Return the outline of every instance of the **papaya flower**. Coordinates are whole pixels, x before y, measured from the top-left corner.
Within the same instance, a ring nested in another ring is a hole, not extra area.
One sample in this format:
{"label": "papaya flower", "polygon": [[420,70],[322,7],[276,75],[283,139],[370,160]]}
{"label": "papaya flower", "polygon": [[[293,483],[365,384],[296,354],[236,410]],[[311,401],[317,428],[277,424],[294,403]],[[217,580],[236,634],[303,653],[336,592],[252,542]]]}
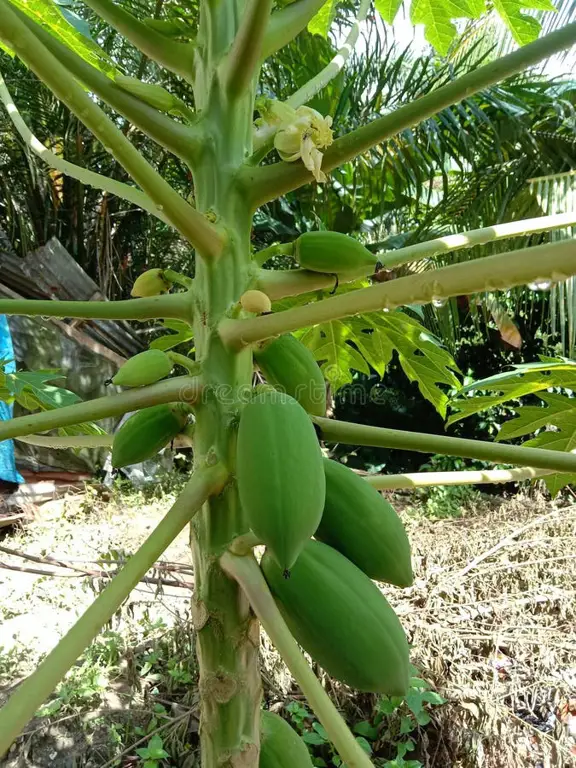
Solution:
{"label": "papaya flower", "polygon": [[323,154],[320,150],[330,146],[333,140],[332,119],[329,115],[324,117],[314,109],[304,106],[295,109],[284,103],[275,100],[263,99],[259,106],[261,116],[255,123],[254,145],[257,150],[274,136],[274,145],[283,161],[294,162],[301,159],[307,169],[311,171],[318,182],[326,182],[326,176],[321,168]]}
{"label": "papaya flower", "polygon": [[324,117],[319,113],[311,108],[303,106],[297,109],[292,119],[281,124],[274,138],[274,145],[283,161],[294,162],[301,159],[306,168],[313,174],[317,182],[326,182],[326,175],[321,169],[323,154],[320,150],[330,146],[333,140],[332,123],[331,115]]}

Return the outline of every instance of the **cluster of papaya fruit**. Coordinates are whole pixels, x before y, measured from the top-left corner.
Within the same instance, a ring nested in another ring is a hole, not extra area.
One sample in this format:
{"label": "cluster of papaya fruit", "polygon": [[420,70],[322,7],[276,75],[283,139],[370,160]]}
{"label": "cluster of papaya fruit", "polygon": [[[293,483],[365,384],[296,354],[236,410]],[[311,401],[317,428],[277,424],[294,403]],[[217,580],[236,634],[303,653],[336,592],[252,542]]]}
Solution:
{"label": "cluster of papaya fruit", "polygon": [[[240,499],[253,532],[267,547],[260,566],[274,598],[294,638],[330,676],[360,691],[405,695],[409,680],[409,647],[399,620],[373,579],[404,587],[413,581],[409,540],[401,522],[391,505],[371,486],[345,465],[324,457],[309,415],[325,415],[325,383],[312,353],[292,335],[284,335],[255,350],[254,357],[269,385],[259,388],[244,409],[239,423],[236,473]],[[306,746],[292,728],[279,717],[263,711],[260,768],[312,765]]]}

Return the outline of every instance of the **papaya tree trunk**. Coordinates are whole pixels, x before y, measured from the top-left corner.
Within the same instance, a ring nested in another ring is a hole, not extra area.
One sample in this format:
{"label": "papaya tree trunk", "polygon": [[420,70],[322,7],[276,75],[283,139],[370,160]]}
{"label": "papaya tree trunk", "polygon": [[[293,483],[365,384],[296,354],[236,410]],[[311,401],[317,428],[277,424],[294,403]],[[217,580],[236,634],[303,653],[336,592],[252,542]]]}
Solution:
{"label": "papaya tree trunk", "polygon": [[[196,361],[201,361],[205,390],[196,410],[195,443],[196,461],[224,461],[234,473],[234,439],[242,401],[251,387],[252,355],[250,348],[238,354],[225,348],[217,331],[220,321],[231,313],[248,285],[251,261],[250,240],[252,212],[246,203],[247,196],[238,181],[236,171],[250,150],[252,123],[252,92],[234,103],[226,100],[219,85],[215,65],[236,34],[233,8],[203,4],[198,39],[203,52],[195,85],[196,103],[203,108],[201,148],[194,171],[197,210],[208,216],[220,230],[227,244],[218,260],[197,257],[194,295]],[[201,719],[200,732],[203,768],[226,766],[252,768],[258,766],[261,687],[258,667],[259,627],[239,586],[222,571],[218,560],[234,538],[248,530],[239,502],[235,483],[230,483],[221,495],[210,500],[191,525],[191,544],[195,568],[195,592],[193,608],[200,676]]]}

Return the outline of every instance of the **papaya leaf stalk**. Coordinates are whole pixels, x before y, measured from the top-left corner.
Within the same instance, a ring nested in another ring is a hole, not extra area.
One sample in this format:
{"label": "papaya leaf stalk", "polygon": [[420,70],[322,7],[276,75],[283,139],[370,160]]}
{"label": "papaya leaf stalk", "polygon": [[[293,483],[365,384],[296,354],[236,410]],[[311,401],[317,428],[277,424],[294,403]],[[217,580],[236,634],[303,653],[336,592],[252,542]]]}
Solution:
{"label": "papaya leaf stalk", "polygon": [[473,470],[438,472],[429,472],[383,475],[371,475],[364,478],[373,488],[380,490],[393,490],[423,487],[486,484],[499,484],[538,479],[547,475],[554,474],[554,470],[525,467],[511,469]]}
{"label": "papaya leaf stalk", "polygon": [[91,8],[94,12],[119,32],[137,48],[149,58],[169,70],[179,75],[190,83],[193,79],[194,57],[195,47],[193,43],[184,43],[168,39],[158,32],[139,20],[132,14],[123,8],[121,3],[114,3],[109,0],[84,0],[85,4]]}
{"label": "papaya leaf stalk", "polygon": [[148,386],[125,391],[120,393],[37,413],[20,416],[7,421],[0,422],[0,441],[85,422],[98,420],[120,415],[154,405],[176,402],[194,403],[202,394],[202,384],[198,377],[182,376],[173,378]]}
{"label": "papaya leaf stalk", "polygon": [[[408,128],[416,125],[446,108],[494,84],[537,64],[555,53],[571,47],[576,43],[576,21],[508,54],[472,71],[441,87],[337,139],[325,153],[322,164],[323,170],[327,172],[351,160],[363,152]],[[283,162],[256,168],[248,166],[242,172],[252,196],[252,205],[256,208],[313,180],[313,176],[302,164]],[[286,10],[295,7],[291,5]]]}
{"label": "papaya leaf stalk", "polygon": [[258,618],[307,698],[310,705],[326,730],[341,757],[349,768],[369,768],[373,764],[348,729],[345,723],[311,669],[290,632],[270,592],[256,561],[252,555],[238,556],[226,551],[221,558],[221,564],[225,571],[240,584]]}
{"label": "papaya leaf stalk", "polygon": [[6,753],[13,741],[85,649],[114,614],[136,585],[169,545],[190,521],[209,497],[220,493],[228,479],[228,472],[222,464],[199,467],[192,476],[184,490],[166,515],[138,550],[37,668],[16,690],[0,711],[0,757]]}
{"label": "papaya leaf stalk", "polygon": [[382,310],[391,310],[405,304],[428,303],[435,299],[444,299],[454,296],[478,292],[500,290],[539,280],[560,281],[576,274],[576,240],[566,240],[461,263],[379,284],[273,314],[250,319],[222,321],[220,335],[227,346],[238,349],[244,346],[282,333],[357,314]]}
{"label": "papaya leaf stalk", "polygon": [[0,299],[0,314],[32,316],[42,316],[58,318],[104,319],[113,320],[132,320],[143,321],[155,319],[175,319],[192,323],[192,299],[189,293],[183,292],[143,298],[111,301],[71,301],[24,299]]}
{"label": "papaya leaf stalk", "polygon": [[182,198],[146,160],[73,78],[62,64],[42,45],[29,28],[15,12],[8,0],[0,0],[0,10],[2,17],[0,36],[39,77],[44,81],[57,97],[71,109],[104,145],[161,210],[180,233],[207,257],[219,256],[222,246],[222,237],[213,225]]}
{"label": "papaya leaf stalk", "polygon": [[169,223],[164,215],[147,195],[136,187],[94,172],[88,169],[65,160],[49,150],[30,130],[24,121],[7,88],[3,78],[0,73],[0,99],[3,103],[13,124],[29,149],[47,164],[51,168],[80,181],[85,184],[125,199],[164,222]]}
{"label": "papaya leaf stalk", "polygon": [[320,430],[321,438],[327,442],[388,448],[463,457],[489,461],[496,463],[506,463],[532,467],[560,472],[576,472],[576,452],[565,453],[551,450],[509,445],[484,441],[377,427],[317,417],[313,417],[314,422]]}

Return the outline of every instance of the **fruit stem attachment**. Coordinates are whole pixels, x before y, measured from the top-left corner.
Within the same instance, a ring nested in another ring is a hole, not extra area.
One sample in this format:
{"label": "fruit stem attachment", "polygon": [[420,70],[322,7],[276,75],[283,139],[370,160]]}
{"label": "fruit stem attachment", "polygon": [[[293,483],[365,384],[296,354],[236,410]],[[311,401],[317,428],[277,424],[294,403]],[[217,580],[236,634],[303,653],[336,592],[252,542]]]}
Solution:
{"label": "fruit stem attachment", "polygon": [[219,560],[224,571],[240,585],[256,615],[296,681],[305,695],[311,707],[324,727],[340,756],[349,768],[372,768],[372,763],[353,736],[304,657],[277,607],[255,558],[251,554],[241,558],[227,551]]}
{"label": "fruit stem attachment", "polygon": [[236,537],[231,543],[228,550],[233,554],[239,556],[249,555],[253,548],[263,543],[251,530],[247,533]]}
{"label": "fruit stem attachment", "polygon": [[0,422],[0,441],[45,431],[88,421],[97,421],[104,418],[118,416],[153,405],[175,402],[194,403],[200,396],[203,388],[199,377],[181,376],[162,381],[149,386],[124,391],[116,395],[107,396],[54,409],[26,415]]}
{"label": "fruit stem attachment", "polygon": [[565,452],[495,443],[484,441],[375,427],[330,419],[323,417],[310,417],[320,431],[320,439],[330,443],[341,443],[355,445],[390,448],[420,452],[464,457],[500,463],[506,463],[552,470],[556,472],[576,472],[576,452]]}
{"label": "fruit stem attachment", "polygon": [[195,376],[199,375],[202,367],[200,363],[190,359],[182,354],[171,351],[167,351],[167,356],[176,364],[186,369],[190,375]]}
{"label": "fruit stem attachment", "polygon": [[576,273],[576,238],[505,253],[451,265],[353,291],[317,302],[256,318],[238,320],[226,319],[220,325],[220,335],[225,344],[234,349],[240,349],[245,345],[287,332],[348,316],[385,309],[390,310],[406,304],[420,304],[464,294],[505,289],[535,281],[562,281]]}
{"label": "fruit stem attachment", "polygon": [[150,297],[113,301],[71,301],[20,299],[0,299],[0,314],[68,318],[147,321],[153,319],[176,319],[192,323],[192,303],[188,293],[176,293]]}
{"label": "fruit stem attachment", "polygon": [[530,467],[520,467],[513,469],[483,470],[475,470],[444,472],[430,472],[387,475],[376,475],[364,476],[365,481],[378,490],[393,490],[435,486],[448,486],[482,484],[496,484],[522,481],[536,479],[554,473],[554,470],[537,469]]}
{"label": "fruit stem attachment", "polygon": [[222,464],[209,467],[204,466],[196,470],[183,491],[166,515],[137,551],[34,672],[19,686],[0,712],[0,757],[5,754],[22,729],[64,676],[79,656],[89,645],[104,625],[113,615],[147,571],[194,516],[209,497],[219,493],[228,480],[228,472]]}

